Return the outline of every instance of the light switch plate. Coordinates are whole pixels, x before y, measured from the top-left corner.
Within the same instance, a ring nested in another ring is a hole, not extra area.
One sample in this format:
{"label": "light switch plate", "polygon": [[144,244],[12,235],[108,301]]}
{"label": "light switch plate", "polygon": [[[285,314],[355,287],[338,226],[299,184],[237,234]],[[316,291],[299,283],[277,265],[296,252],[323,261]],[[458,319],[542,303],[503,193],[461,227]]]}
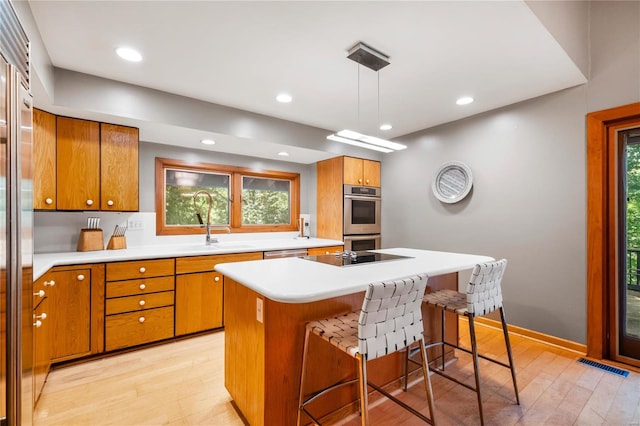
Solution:
{"label": "light switch plate", "polygon": [[257,296],[256,301],[256,318],[258,322],[263,323],[263,300]]}

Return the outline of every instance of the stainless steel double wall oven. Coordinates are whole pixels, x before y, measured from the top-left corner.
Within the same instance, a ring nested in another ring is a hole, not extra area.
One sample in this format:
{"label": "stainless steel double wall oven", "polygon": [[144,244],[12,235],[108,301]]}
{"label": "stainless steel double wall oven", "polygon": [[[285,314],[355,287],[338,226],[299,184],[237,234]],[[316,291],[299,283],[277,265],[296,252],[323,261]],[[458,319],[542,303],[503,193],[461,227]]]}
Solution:
{"label": "stainless steel double wall oven", "polygon": [[345,250],[353,251],[377,249],[381,247],[381,188],[349,185],[344,185],[344,225],[343,223],[344,234]]}

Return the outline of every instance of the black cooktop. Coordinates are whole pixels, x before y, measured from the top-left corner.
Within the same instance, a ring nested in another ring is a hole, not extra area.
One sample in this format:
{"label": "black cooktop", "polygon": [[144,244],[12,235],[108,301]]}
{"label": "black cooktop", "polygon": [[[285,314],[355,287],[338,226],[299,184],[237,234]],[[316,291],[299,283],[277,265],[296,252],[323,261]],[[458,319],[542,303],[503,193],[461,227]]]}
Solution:
{"label": "black cooktop", "polygon": [[366,251],[358,251],[356,252],[340,252],[335,254],[308,256],[302,257],[302,259],[319,262],[340,267],[345,266],[352,266],[376,262],[391,261],[411,258],[412,257]]}

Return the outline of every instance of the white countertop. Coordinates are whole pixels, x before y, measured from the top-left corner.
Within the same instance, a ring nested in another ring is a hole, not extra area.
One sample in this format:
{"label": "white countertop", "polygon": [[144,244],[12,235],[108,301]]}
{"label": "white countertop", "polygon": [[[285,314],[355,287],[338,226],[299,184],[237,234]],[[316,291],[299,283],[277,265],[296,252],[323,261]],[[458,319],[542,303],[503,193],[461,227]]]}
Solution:
{"label": "white countertop", "polygon": [[274,301],[289,303],[307,303],[364,291],[371,282],[398,278],[419,273],[426,273],[431,276],[446,274],[473,268],[476,264],[494,260],[493,258],[486,256],[401,248],[376,250],[377,252],[413,257],[407,259],[368,263],[343,267],[334,266],[299,258],[286,258],[221,264],[215,265],[215,270]]}
{"label": "white countertop", "polygon": [[342,245],[343,241],[315,238],[289,238],[285,239],[266,239],[242,241],[235,241],[215,243],[207,247],[204,242],[198,243],[142,246],[119,250],[105,250],[82,252],[70,252],[34,254],[33,271],[34,280],[41,276],[54,266],[83,264],[144,259],[222,254],[310,248],[319,247]]}

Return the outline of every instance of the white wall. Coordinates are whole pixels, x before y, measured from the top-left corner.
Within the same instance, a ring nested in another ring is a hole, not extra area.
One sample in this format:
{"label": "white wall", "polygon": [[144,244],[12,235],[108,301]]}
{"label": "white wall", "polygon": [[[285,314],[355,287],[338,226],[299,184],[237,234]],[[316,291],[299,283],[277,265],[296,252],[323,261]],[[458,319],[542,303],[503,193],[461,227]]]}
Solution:
{"label": "white wall", "polygon": [[[590,2],[589,7],[590,69],[591,79],[588,84],[397,139],[410,147],[406,150],[383,158],[383,233],[385,246],[405,246],[486,254],[497,258],[506,257],[509,263],[504,282],[505,303],[509,321],[517,325],[581,343],[586,343],[586,178],[585,115],[592,111],[640,101],[640,2]],[[454,205],[441,204],[431,193],[433,174],[443,162],[457,160],[467,163],[474,175],[474,188],[468,198]]]}

